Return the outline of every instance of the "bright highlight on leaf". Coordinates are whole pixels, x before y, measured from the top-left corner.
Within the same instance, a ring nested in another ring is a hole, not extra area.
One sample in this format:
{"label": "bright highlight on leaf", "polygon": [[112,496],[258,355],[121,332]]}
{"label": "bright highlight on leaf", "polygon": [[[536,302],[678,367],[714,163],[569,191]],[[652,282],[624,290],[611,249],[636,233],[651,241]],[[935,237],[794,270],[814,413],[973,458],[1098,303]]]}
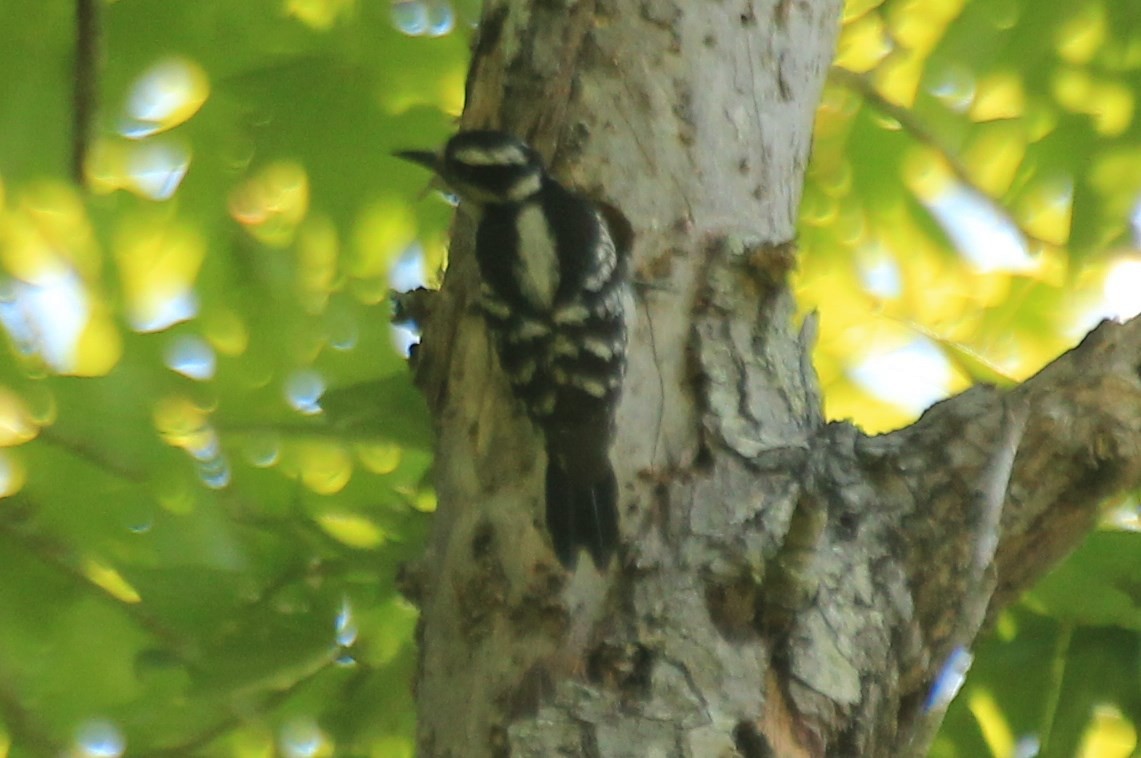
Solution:
{"label": "bright highlight on leaf", "polygon": [[283,5],[286,14],[297,19],[311,28],[319,30],[328,30],[342,15],[347,16],[356,6],[356,0],[284,0]]}
{"label": "bright highlight on leaf", "polygon": [[18,350],[26,356],[35,356],[53,371],[64,374],[75,373],[77,369],[76,346],[89,315],[87,292],[73,271],[62,270],[57,273],[41,277],[36,285],[21,281],[0,282],[0,291],[7,303],[0,303],[0,320]]}
{"label": "bright highlight on leaf", "polygon": [[434,513],[437,508],[437,496],[435,490],[421,490],[413,497],[412,502],[413,507],[418,511],[424,513]]}
{"label": "bright highlight on leaf", "polygon": [[1132,123],[1135,106],[1135,95],[1130,86],[1119,81],[1106,79],[1095,79],[1087,70],[1073,67],[1059,67],[1052,78],[1052,93],[1058,103],[1071,112],[1086,114],[1091,117],[1098,133],[1105,136],[1117,136],[1123,134]]}
{"label": "bright highlight on leaf", "polygon": [[957,62],[947,62],[940,66],[929,66],[925,77],[927,90],[946,104],[953,110],[959,112],[966,111],[974,102],[976,91],[976,77],[969,67]]}
{"label": "bright highlight on leaf", "polygon": [[1093,717],[1087,727],[1077,754],[1078,758],[1127,758],[1134,756],[1138,743],[1136,727],[1123,715],[1119,709],[1111,705],[1099,705],[1094,708]]}
{"label": "bright highlight on leaf", "polygon": [[1123,321],[1141,314],[1141,257],[1127,257],[1114,262],[1106,272],[1103,287],[1105,304],[1108,317]]}
{"label": "bright highlight on leaf", "polygon": [[939,349],[925,339],[917,339],[896,350],[869,356],[851,370],[854,380],[872,394],[901,406],[917,414],[935,402],[947,396],[952,374],[946,358]]}
{"label": "bright highlight on leaf", "polygon": [[339,285],[338,278],[339,241],[336,227],[328,217],[314,215],[304,220],[299,231],[297,243],[297,287],[304,306],[311,313],[323,312],[329,297]]}
{"label": "bright highlight on leaf", "polygon": [[391,11],[393,24],[401,31],[411,36],[425,36],[438,37],[449,33],[453,29],[455,21],[454,11],[449,0],[392,0]]}
{"label": "bright highlight on leaf", "polygon": [[990,74],[978,81],[975,96],[968,114],[971,119],[979,122],[1006,119],[1014,119],[1023,115],[1026,105],[1026,99],[1020,74],[1012,71],[1005,71]]}
{"label": "bright highlight on leaf", "polygon": [[369,637],[368,661],[373,665],[380,666],[392,660],[409,645],[409,632],[413,627],[418,617],[418,611],[402,598],[394,597],[379,609],[384,623],[373,630]]}
{"label": "bright highlight on leaf", "polygon": [[194,283],[205,254],[205,246],[199,234],[194,228],[156,216],[131,220],[124,224],[117,234],[115,256],[126,301],[128,316],[134,328],[142,332],[160,331],[196,315],[198,306]]}
{"label": "bright highlight on leaf", "polygon": [[912,107],[923,75],[924,59],[909,49],[898,49],[886,58],[873,72],[873,78],[877,90],[888,102],[904,107]]}
{"label": "bright highlight on leaf", "polygon": [[190,166],[190,150],[184,143],[171,139],[137,143],[118,138],[96,140],[90,151],[85,169],[88,182],[94,191],[105,194],[123,188],[141,197],[158,201],[167,200],[175,194]]}
{"label": "bright highlight on leaf", "polygon": [[216,433],[208,420],[207,412],[185,396],[170,396],[161,399],[155,403],[153,414],[155,426],[163,440],[169,445],[185,450],[198,460],[205,460],[214,456],[219,445]]}
{"label": "bright highlight on leaf", "polygon": [[970,711],[974,715],[992,755],[997,756],[1011,755],[1015,745],[1015,738],[1008,721],[1002,709],[991,694],[980,688],[970,692],[967,703]]}
{"label": "bright highlight on leaf", "polygon": [[230,215],[237,221],[258,241],[274,247],[285,247],[293,241],[297,228],[309,211],[309,182],[307,173],[301,165],[288,161],[277,161],[262,168],[231,192],[229,200]]}
{"label": "bright highlight on leaf", "polygon": [[109,304],[101,301],[96,304],[91,316],[80,333],[76,346],[74,369],[70,372],[78,376],[102,376],[108,374],[117,364],[123,353],[122,335],[115,324]]}
{"label": "bright highlight on leaf", "polygon": [[1072,4],[1073,16],[1057,28],[1055,35],[1057,52],[1062,59],[1071,64],[1082,64],[1089,63],[1104,45],[1107,31],[1106,12],[1104,5],[1096,0],[1087,0],[1081,3]]}
{"label": "bright highlight on leaf", "polygon": [[235,311],[224,307],[210,309],[202,317],[201,322],[206,339],[221,354],[231,356],[238,356],[245,352],[248,346],[250,337],[249,330],[241,315]]}
{"label": "bright highlight on leaf", "polygon": [[413,758],[415,754],[413,742],[405,738],[394,736],[389,736],[380,739],[376,743],[374,755],[381,756],[385,756],[385,758]]}
{"label": "bright highlight on leaf", "polygon": [[1004,122],[983,124],[978,127],[963,153],[962,160],[967,167],[976,186],[993,198],[1002,198],[1010,188],[1023,162],[1027,146],[1025,130],[1020,123]]}
{"label": "bright highlight on leaf", "polygon": [[200,337],[188,335],[183,335],[169,343],[164,353],[165,363],[170,369],[190,378],[202,381],[213,377],[216,365],[216,358],[213,350],[207,342]]}
{"label": "bright highlight on leaf", "polygon": [[155,63],[136,80],[129,93],[125,109],[125,118],[120,130],[123,135],[135,139],[140,139],[170,129],[183,123],[193,116],[203,105],[210,93],[209,81],[203,68],[195,62],[185,58],[173,57]]}
{"label": "bright highlight on leaf", "polygon": [[377,443],[359,443],[353,447],[364,468],[375,474],[384,475],[391,473],[397,469],[403,456],[403,451],[401,447],[395,444]]}
{"label": "bright highlight on leaf", "polygon": [[9,447],[19,445],[34,439],[38,435],[39,428],[25,404],[22,398],[10,389],[0,386],[0,447]]}
{"label": "bright highlight on leaf", "polygon": [[81,725],[76,734],[76,754],[84,758],[117,758],[125,753],[126,741],[120,729],[113,723],[104,719],[93,719]]}
{"label": "bright highlight on leaf", "polygon": [[891,45],[887,38],[882,17],[879,13],[868,13],[860,18],[844,26],[840,37],[835,65],[857,73],[864,73],[875,67],[891,50]]}
{"label": "bright highlight on leaf", "polygon": [[1069,239],[1071,229],[1073,206],[1073,181],[1066,177],[1047,178],[1043,177],[1025,189],[1017,204],[1017,210],[1023,227],[1037,238],[1058,246],[1064,245]]}
{"label": "bright highlight on leaf", "polygon": [[1119,81],[1098,81],[1094,87],[1093,96],[1095,104],[1088,112],[1094,118],[1095,127],[1100,134],[1107,137],[1115,137],[1124,134],[1133,123],[1136,97],[1134,90],[1128,85]]}
{"label": "bright highlight on leaf", "polygon": [[344,544],[357,549],[370,549],[380,546],[385,540],[385,534],[375,523],[360,515],[346,512],[334,512],[317,515],[315,519],[319,526],[333,538]]}
{"label": "bright highlight on leaf", "polygon": [[113,568],[93,558],[89,558],[84,563],[82,571],[89,580],[120,601],[132,604],[140,602],[141,598],[137,591]]}
{"label": "bright highlight on leaf", "polygon": [[26,480],[27,471],[22,459],[10,450],[0,449],[0,498],[12,495],[20,491]]}
{"label": "bright highlight on leaf", "polygon": [[122,352],[121,339],[108,306],[102,299],[98,282],[103,263],[84,209],[71,187],[53,183],[30,186],[16,210],[0,216],[0,265],[11,277],[0,277],[0,321],[21,354],[34,357],[55,373],[88,376],[106,374],[117,362]]}
{"label": "bright highlight on leaf", "polygon": [[1019,230],[1007,219],[999,216],[989,198],[955,185],[926,203],[961,253],[981,272],[1000,271],[1033,271],[1038,264],[1029,256],[1026,245]]}
{"label": "bright highlight on leaf", "polygon": [[282,727],[279,740],[281,751],[286,758],[325,758],[333,755],[333,746],[328,737],[311,717],[303,716],[294,718]]}
{"label": "bright highlight on leaf", "polygon": [[1090,103],[1093,90],[1093,81],[1089,73],[1083,69],[1072,67],[1059,67],[1054,73],[1052,81],[1052,91],[1055,98],[1066,109],[1077,112],[1084,112],[1085,107]]}
{"label": "bright highlight on leaf", "polygon": [[315,415],[321,413],[320,399],[326,388],[324,378],[311,368],[293,372],[287,379],[284,388],[287,401],[297,411],[305,415]]}
{"label": "bright highlight on leaf", "polygon": [[190,152],[184,145],[174,142],[140,144],[127,155],[126,174],[130,178],[132,187],[138,194],[153,200],[166,200],[172,197],[189,169],[190,161]]}
{"label": "bright highlight on leaf", "polygon": [[903,177],[908,187],[920,201],[927,202],[943,194],[954,180],[944,158],[928,148],[915,147],[908,152],[903,167]]}
{"label": "bright highlight on leaf", "polygon": [[348,273],[355,278],[379,280],[387,287],[387,276],[389,269],[415,240],[415,223],[407,205],[393,201],[379,201],[365,207],[354,226],[352,252],[348,265]]}
{"label": "bright highlight on leaf", "polygon": [[281,442],[277,435],[265,433],[260,433],[248,436],[243,442],[243,451],[247,460],[253,465],[260,468],[267,468],[273,466],[280,460],[281,450]]}
{"label": "bright highlight on leaf", "polygon": [[13,275],[34,282],[37,274],[55,270],[60,261],[67,263],[86,281],[95,281],[99,275],[103,260],[83,202],[72,186],[58,182],[43,182],[30,185],[20,197],[15,213],[5,218],[4,235],[11,247],[0,245],[0,258]]}
{"label": "bright highlight on leaf", "polygon": [[920,58],[924,58],[942,37],[947,26],[961,11],[966,0],[904,0],[904,2],[892,3],[888,5],[889,33],[899,44],[916,52]]}
{"label": "bright highlight on leaf", "polygon": [[294,471],[308,489],[320,495],[331,495],[341,491],[350,481],[353,469],[351,457],[346,448],[337,442],[321,440],[315,440],[296,443],[291,446],[288,469]]}

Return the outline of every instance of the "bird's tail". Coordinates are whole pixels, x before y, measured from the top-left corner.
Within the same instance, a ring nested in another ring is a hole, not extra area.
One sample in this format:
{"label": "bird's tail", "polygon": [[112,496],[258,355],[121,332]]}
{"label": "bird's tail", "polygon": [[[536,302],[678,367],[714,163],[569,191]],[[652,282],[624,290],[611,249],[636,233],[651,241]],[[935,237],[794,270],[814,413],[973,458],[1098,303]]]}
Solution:
{"label": "bird's tail", "polygon": [[596,567],[601,571],[605,569],[617,547],[619,537],[617,499],[617,484],[613,468],[606,462],[599,474],[587,481],[569,471],[557,455],[548,459],[546,478],[546,520],[557,557],[565,567],[573,567],[577,560],[579,549],[584,547],[590,554]]}

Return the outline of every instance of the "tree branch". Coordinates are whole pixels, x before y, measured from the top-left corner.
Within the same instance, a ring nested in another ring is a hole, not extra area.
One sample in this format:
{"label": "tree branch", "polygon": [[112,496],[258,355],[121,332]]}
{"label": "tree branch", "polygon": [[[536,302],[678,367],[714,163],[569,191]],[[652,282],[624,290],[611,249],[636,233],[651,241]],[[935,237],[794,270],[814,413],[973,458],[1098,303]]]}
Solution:
{"label": "tree branch", "polygon": [[927,602],[918,614],[930,647],[943,653],[956,641],[952,616],[961,610],[946,608],[947,597],[969,598],[964,592],[981,534],[970,525],[972,494],[996,484],[998,477],[986,484],[990,465],[996,465],[1018,423],[1005,408],[1025,408],[1024,430],[1003,496],[1001,522],[994,557],[996,584],[985,615],[991,618],[1019,596],[1081,542],[1097,520],[1105,497],[1141,484],[1141,316],[1123,324],[1104,322],[1086,337],[1081,344],[1008,393],[980,386],[933,407],[913,426],[884,436],[862,440],[860,453],[888,465],[915,499],[915,509],[901,520],[901,530],[911,538],[909,573],[917,603]]}
{"label": "tree branch", "polygon": [[76,0],[76,40],[74,70],[72,175],[77,184],[83,186],[85,182],[85,166],[91,129],[97,102],[97,80],[99,33],[98,16],[99,0]]}

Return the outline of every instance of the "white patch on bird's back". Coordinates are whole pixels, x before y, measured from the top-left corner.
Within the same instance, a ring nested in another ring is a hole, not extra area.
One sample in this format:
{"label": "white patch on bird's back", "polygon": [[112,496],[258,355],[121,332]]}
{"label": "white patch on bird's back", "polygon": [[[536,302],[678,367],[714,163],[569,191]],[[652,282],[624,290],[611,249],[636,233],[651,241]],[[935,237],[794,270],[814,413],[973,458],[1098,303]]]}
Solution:
{"label": "white patch on bird's back", "polygon": [[604,293],[597,307],[600,313],[608,317],[613,316],[623,315],[629,312],[632,307],[632,300],[628,287],[619,285]]}
{"label": "white patch on bird's back", "polygon": [[551,354],[555,357],[576,357],[579,353],[579,346],[572,339],[565,335],[558,335],[553,341],[550,346]]}
{"label": "white patch on bird's back", "polygon": [[520,365],[516,370],[510,373],[510,379],[513,384],[518,385],[526,385],[534,378],[537,368],[535,361],[529,360]]}
{"label": "white patch on bird's back", "polygon": [[617,265],[617,256],[615,247],[603,220],[595,214],[600,226],[601,238],[598,242],[595,264],[584,279],[583,284],[584,289],[593,292],[598,292],[610,281]]}
{"label": "white patch on bird's back", "polygon": [[485,313],[490,317],[497,320],[507,320],[512,314],[512,308],[489,286],[484,283],[481,287],[481,293],[480,304]]}
{"label": "white patch on bird's back", "polygon": [[538,416],[549,416],[554,412],[557,400],[557,398],[554,392],[548,392],[535,400],[530,406],[532,413]]}
{"label": "white patch on bird's back", "polygon": [[596,378],[580,374],[572,377],[572,384],[593,397],[600,398],[605,397],[608,392],[607,384]]}
{"label": "white patch on bird's back", "polygon": [[535,319],[526,318],[521,320],[517,326],[511,330],[509,338],[512,343],[527,342],[539,337],[546,336],[551,330],[548,324]]}
{"label": "white patch on bird's back", "polygon": [[590,310],[584,305],[580,303],[572,303],[561,307],[554,312],[552,316],[556,324],[565,325],[577,325],[585,323],[591,316]]}
{"label": "white patch on bird's back", "polygon": [[547,310],[551,308],[559,282],[559,265],[555,243],[541,207],[537,204],[529,204],[520,209],[517,221],[519,239],[517,268],[516,272],[522,296],[537,309]]}
{"label": "white patch on bird's back", "polygon": [[610,360],[615,354],[617,349],[613,343],[609,340],[597,337],[589,336],[583,338],[582,345],[586,352],[604,361]]}
{"label": "white patch on bird's back", "polygon": [[459,149],[453,154],[452,159],[460,163],[470,166],[508,165],[525,165],[530,161],[529,157],[521,146],[513,144],[505,144],[494,148],[474,146]]}

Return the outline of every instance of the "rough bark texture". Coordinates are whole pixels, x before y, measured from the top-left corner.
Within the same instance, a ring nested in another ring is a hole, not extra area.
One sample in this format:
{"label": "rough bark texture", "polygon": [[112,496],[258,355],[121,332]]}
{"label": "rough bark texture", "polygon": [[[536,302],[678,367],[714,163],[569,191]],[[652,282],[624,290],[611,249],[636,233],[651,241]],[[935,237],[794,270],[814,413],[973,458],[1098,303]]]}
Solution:
{"label": "rough bark texture", "polygon": [[438,420],[438,512],[428,553],[405,577],[406,590],[421,605],[420,754],[424,756],[892,756],[923,752],[941,714],[921,707],[932,681],[954,646],[969,646],[986,619],[1079,542],[1104,495],[1141,481],[1141,322],[1100,328],[1075,350],[1015,391],[978,388],[933,408],[909,429],[870,439],[848,424],[826,424],[809,358],[815,322],[796,327],[786,277],[795,260],[795,221],[815,106],[834,46],[839,0],[515,2],[488,2],[472,67],[465,127],[502,127],[528,138],[550,159],[558,177],[618,206],[634,226],[638,305],[614,459],[621,484],[623,555],[605,577],[583,560],[572,577],[561,571],[541,532],[542,454],[538,438],[509,396],[472,303],[474,275],[469,229],[457,221],[447,280],[427,328],[417,375]]}

